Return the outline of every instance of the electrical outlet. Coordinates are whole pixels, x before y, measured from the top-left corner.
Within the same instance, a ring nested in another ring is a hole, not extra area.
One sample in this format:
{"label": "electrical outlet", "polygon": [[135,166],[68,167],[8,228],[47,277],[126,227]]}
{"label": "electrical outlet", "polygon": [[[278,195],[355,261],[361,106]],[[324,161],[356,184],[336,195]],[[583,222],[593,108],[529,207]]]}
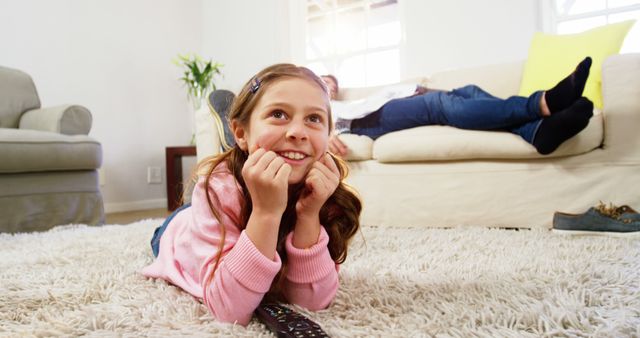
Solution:
{"label": "electrical outlet", "polygon": [[148,167],[147,174],[147,182],[150,184],[157,184],[162,183],[162,175],[161,168],[152,166]]}

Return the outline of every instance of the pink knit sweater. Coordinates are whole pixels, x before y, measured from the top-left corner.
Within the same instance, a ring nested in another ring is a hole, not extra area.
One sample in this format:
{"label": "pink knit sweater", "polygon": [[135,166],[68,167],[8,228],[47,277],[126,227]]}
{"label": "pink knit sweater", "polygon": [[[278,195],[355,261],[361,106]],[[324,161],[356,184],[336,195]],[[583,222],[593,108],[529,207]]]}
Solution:
{"label": "pink knit sweater", "polygon": [[[240,231],[241,188],[225,165],[221,164],[208,184],[219,199],[219,205],[214,206],[220,214],[226,230],[222,257],[216,272],[212,271],[219,248],[221,237],[221,226],[211,212],[207,203],[204,179],[200,179],[193,190],[192,206],[179,212],[171,221],[161,238],[159,254],[152,264],[142,269],[142,274],[148,277],[164,279],[203,301],[218,320],[246,325],[251,319],[253,313],[268,290],[281,266],[281,260],[276,252],[274,261],[261,254],[244,231]],[[288,265],[284,293],[289,302],[314,310],[326,308],[334,298],[338,287],[338,267],[331,258],[327,246],[329,238],[322,226],[321,232],[316,244],[306,249],[295,248],[292,244],[292,232],[287,236],[285,245],[288,257]],[[212,283],[205,290],[205,283],[213,273]]]}

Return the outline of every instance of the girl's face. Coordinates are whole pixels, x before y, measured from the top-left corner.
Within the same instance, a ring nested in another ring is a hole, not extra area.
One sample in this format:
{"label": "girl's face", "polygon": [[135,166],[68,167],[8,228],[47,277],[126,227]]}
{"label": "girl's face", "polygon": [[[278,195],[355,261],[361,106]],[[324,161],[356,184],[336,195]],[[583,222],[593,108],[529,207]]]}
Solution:
{"label": "girl's face", "polygon": [[244,127],[236,125],[234,131],[238,145],[243,149],[252,153],[259,148],[273,151],[291,165],[292,169],[289,179],[289,184],[294,184],[303,181],[315,161],[325,154],[328,148],[329,128],[328,98],[320,86],[311,80],[290,77],[286,77],[258,90],[266,90],[257,103],[250,117],[249,125]]}

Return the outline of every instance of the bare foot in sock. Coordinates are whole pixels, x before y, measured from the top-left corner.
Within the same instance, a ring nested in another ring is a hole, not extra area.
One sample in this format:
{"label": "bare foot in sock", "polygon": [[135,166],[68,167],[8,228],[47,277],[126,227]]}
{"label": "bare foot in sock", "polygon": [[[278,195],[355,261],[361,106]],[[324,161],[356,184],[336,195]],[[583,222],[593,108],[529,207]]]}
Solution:
{"label": "bare foot in sock", "polygon": [[550,113],[553,114],[561,111],[569,107],[578,99],[582,96],[586,82],[588,78],[592,61],[591,57],[587,57],[579,63],[573,72],[551,89],[547,90],[544,94],[543,100],[545,100]]}
{"label": "bare foot in sock", "polygon": [[562,143],[574,136],[584,129],[588,124],[590,119],[593,114],[593,103],[586,98],[582,97],[574,102],[571,106],[548,117],[542,119],[534,139],[533,144],[537,151],[541,154],[546,155],[551,153],[557,149]]}

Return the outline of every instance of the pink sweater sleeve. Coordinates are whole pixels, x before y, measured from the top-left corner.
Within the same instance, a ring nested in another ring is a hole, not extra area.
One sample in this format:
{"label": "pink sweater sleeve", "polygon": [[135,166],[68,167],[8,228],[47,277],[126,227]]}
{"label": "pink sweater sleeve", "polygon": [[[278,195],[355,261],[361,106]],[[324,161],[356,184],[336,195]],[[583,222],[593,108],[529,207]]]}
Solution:
{"label": "pink sweater sleeve", "polygon": [[[191,207],[181,210],[171,221],[161,238],[159,254],[152,264],[141,270],[146,277],[161,278],[181,288],[197,298],[201,298],[212,313],[218,320],[226,322],[237,322],[245,326],[251,320],[252,314],[267,291],[281,267],[280,257],[276,255],[275,260],[271,260],[260,253],[239,225],[241,208],[241,195],[240,188],[231,174],[223,167],[210,182],[206,182],[201,178],[194,188]],[[226,229],[223,241],[221,225],[211,212],[207,202],[205,187],[208,183],[218,198],[218,204],[213,198],[214,207],[219,213]],[[222,240],[222,252],[217,271],[213,271]]]}
{"label": "pink sweater sleeve", "polygon": [[317,310],[327,308],[334,298],[338,289],[339,284],[338,277],[338,265],[332,260],[327,246],[329,239],[328,235],[324,227],[321,227],[320,235],[316,244],[306,249],[300,249],[293,246],[292,242],[293,232],[288,235],[285,244],[288,257],[288,265],[285,288],[284,292],[289,302],[302,306],[310,310]]}
{"label": "pink sweater sleeve", "polygon": [[[221,260],[217,270],[214,274],[210,286],[203,285],[204,289],[203,297],[205,303],[217,319],[226,322],[237,322],[242,325],[247,325],[251,319],[253,313],[269,289],[274,278],[282,265],[279,256],[275,255],[277,261],[272,261],[263,255],[254,245],[243,230],[232,250],[225,256]],[[207,270],[204,284],[212,272]]]}

